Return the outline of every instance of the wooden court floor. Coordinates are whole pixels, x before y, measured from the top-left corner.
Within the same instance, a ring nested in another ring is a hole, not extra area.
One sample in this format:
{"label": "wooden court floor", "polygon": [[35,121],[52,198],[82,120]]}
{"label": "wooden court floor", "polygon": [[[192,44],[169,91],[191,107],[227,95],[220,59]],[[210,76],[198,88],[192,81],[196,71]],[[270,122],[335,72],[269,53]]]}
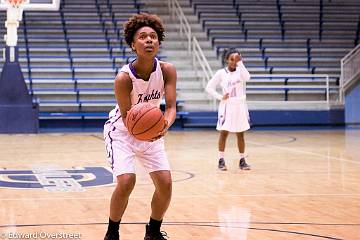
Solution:
{"label": "wooden court floor", "polygon": [[[225,172],[217,171],[217,143],[218,133],[214,131],[171,131],[166,137],[166,147],[173,171],[174,188],[172,202],[164,220],[163,230],[167,232],[171,240],[219,240],[318,239],[360,239],[360,130],[299,130],[295,131],[253,130],[246,134],[248,161],[252,167],[252,171],[242,171],[237,168],[238,158],[234,134],[229,136],[225,157],[229,170]],[[0,239],[77,239],[102,240],[107,226],[109,200],[114,187],[111,183],[111,175],[107,167],[103,142],[101,133],[66,133],[62,134],[16,135],[0,135]],[[121,225],[121,239],[134,240],[143,239],[145,224],[148,220],[150,212],[150,203],[153,187],[140,165],[137,170],[137,183]]]}

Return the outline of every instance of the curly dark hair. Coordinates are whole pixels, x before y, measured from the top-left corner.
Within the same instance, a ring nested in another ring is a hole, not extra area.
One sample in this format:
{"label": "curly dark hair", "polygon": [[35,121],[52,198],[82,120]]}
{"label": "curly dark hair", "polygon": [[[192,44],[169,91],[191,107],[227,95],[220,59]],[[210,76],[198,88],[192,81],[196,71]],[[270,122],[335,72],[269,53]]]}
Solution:
{"label": "curly dark hair", "polygon": [[234,48],[227,48],[229,49],[225,49],[223,52],[222,61],[223,66],[225,66],[226,62],[229,58],[230,55],[234,53],[239,53],[237,54],[241,55],[240,51]]}
{"label": "curly dark hair", "polygon": [[145,26],[151,27],[157,33],[158,37],[159,45],[164,40],[165,36],[164,31],[165,33],[164,27],[161,20],[157,15],[146,13],[141,13],[134,15],[125,23],[124,24],[124,35],[126,43],[131,47],[132,41],[133,43],[133,38],[137,30]]}

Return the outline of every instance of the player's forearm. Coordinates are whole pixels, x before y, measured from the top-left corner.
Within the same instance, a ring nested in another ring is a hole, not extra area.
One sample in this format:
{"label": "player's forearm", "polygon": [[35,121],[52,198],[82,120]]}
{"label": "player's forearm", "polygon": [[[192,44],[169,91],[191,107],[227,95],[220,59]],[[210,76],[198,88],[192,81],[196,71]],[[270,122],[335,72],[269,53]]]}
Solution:
{"label": "player's forearm", "polygon": [[246,68],[242,61],[240,61],[237,63],[237,67],[240,69],[240,73],[243,81],[246,81],[250,80],[250,76],[251,78],[250,74]]}
{"label": "player's forearm", "polygon": [[169,127],[175,122],[176,116],[176,107],[170,107],[165,109],[164,117],[168,124],[168,128]]}
{"label": "player's forearm", "polygon": [[213,97],[219,100],[222,100],[223,96],[220,94],[215,90],[211,88],[206,88],[207,93],[208,93]]}

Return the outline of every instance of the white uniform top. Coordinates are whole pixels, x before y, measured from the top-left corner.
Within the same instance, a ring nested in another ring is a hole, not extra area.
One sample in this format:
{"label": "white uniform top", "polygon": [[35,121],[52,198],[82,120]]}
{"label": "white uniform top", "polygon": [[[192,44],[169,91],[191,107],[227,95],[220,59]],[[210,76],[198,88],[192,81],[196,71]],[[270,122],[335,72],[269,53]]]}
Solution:
{"label": "white uniform top", "polygon": [[[229,98],[235,98],[246,99],[245,87],[246,89],[246,81],[250,80],[250,75],[243,63],[239,60],[236,70],[232,72],[229,71],[227,67],[220,70],[218,70],[211,80],[208,83],[206,89],[208,93],[219,100],[222,100],[224,94],[229,93]],[[219,94],[216,90],[217,86],[220,86],[223,94]]]}
{"label": "white uniform top", "polygon": [[[130,94],[131,102],[132,106],[142,102],[149,102],[159,107],[164,94],[164,81],[162,72],[159,60],[155,58],[154,63],[153,69],[148,81],[145,81],[138,76],[134,68],[131,63],[125,65],[121,68],[120,72],[128,73],[131,79],[133,88]],[[121,112],[119,107],[117,104],[115,108],[109,114],[109,121],[118,129],[126,130],[121,117]]]}
{"label": "white uniform top", "polygon": [[[230,72],[227,67],[217,71],[211,80],[207,83],[206,91],[211,95],[217,99],[220,100],[218,117],[217,130],[224,130],[232,132],[242,132],[250,128],[249,123],[249,115],[246,102],[246,81],[250,80],[250,75],[242,61],[238,61],[236,71]],[[219,94],[216,90],[218,86],[222,89],[222,94]],[[222,99],[226,93],[229,93],[229,98],[225,100]]]}
{"label": "white uniform top", "polygon": [[[105,123],[104,130],[104,135],[107,157],[113,171],[114,181],[116,181],[118,175],[129,173],[135,173],[136,166],[135,159],[138,159],[147,172],[151,172],[163,170],[170,170],[170,166],[165,152],[164,139],[162,138],[152,142],[141,141],[134,138],[128,131],[123,122],[118,104],[109,114],[109,120]],[[133,88],[130,94],[131,102],[132,105],[142,102],[150,102],[158,107],[164,94],[164,79],[159,61],[155,58],[153,69],[148,81],[145,81],[138,76],[131,63],[122,67],[120,71],[128,73],[132,82]]]}

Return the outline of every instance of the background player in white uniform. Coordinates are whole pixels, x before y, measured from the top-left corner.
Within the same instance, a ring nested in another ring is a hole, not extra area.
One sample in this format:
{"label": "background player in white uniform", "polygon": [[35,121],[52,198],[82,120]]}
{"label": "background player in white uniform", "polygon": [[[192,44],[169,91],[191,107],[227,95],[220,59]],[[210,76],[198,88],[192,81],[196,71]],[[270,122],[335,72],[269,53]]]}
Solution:
{"label": "background player in white uniform", "polygon": [[[110,212],[108,229],[104,240],[119,239],[119,225],[128,202],[129,197],[134,187],[136,179],[134,163],[136,157],[149,173],[155,186],[155,191],[152,197],[150,222],[146,226],[145,240],[165,239],[160,229],[163,218],[170,202],[172,191],[172,182],[169,164],[165,153],[163,136],[175,120],[176,116],[176,69],[172,64],[159,61],[155,58],[162,40],[164,39],[164,29],[159,16],[143,13],[132,16],[124,26],[125,40],[137,55],[135,60],[122,68],[115,80],[114,90],[118,105],[110,114],[110,118],[104,126],[104,136],[109,160],[112,166],[114,177],[117,181],[117,185],[112,195],[110,206]],[[150,102],[158,106],[164,94],[166,105],[164,114],[165,122],[165,127],[158,137],[147,142],[138,140],[129,134],[124,122],[128,110],[134,105],[141,102]]]}
{"label": "background player in white uniform", "polygon": [[[226,142],[229,132],[236,132],[238,147],[240,154],[239,168],[245,170],[249,170],[250,166],[246,163],[244,154],[245,148],[244,132],[250,128],[249,121],[249,114],[246,101],[246,81],[250,80],[250,75],[243,63],[240,52],[235,49],[229,49],[224,51],[223,62],[226,66],[225,68],[218,70],[211,80],[207,83],[206,91],[211,95],[219,100],[220,100],[218,112],[218,116],[217,129],[220,133],[218,145],[219,157],[218,155],[219,161],[218,166],[220,170],[227,170],[224,158],[224,154]],[[217,87],[221,87],[222,95],[216,91]]]}

